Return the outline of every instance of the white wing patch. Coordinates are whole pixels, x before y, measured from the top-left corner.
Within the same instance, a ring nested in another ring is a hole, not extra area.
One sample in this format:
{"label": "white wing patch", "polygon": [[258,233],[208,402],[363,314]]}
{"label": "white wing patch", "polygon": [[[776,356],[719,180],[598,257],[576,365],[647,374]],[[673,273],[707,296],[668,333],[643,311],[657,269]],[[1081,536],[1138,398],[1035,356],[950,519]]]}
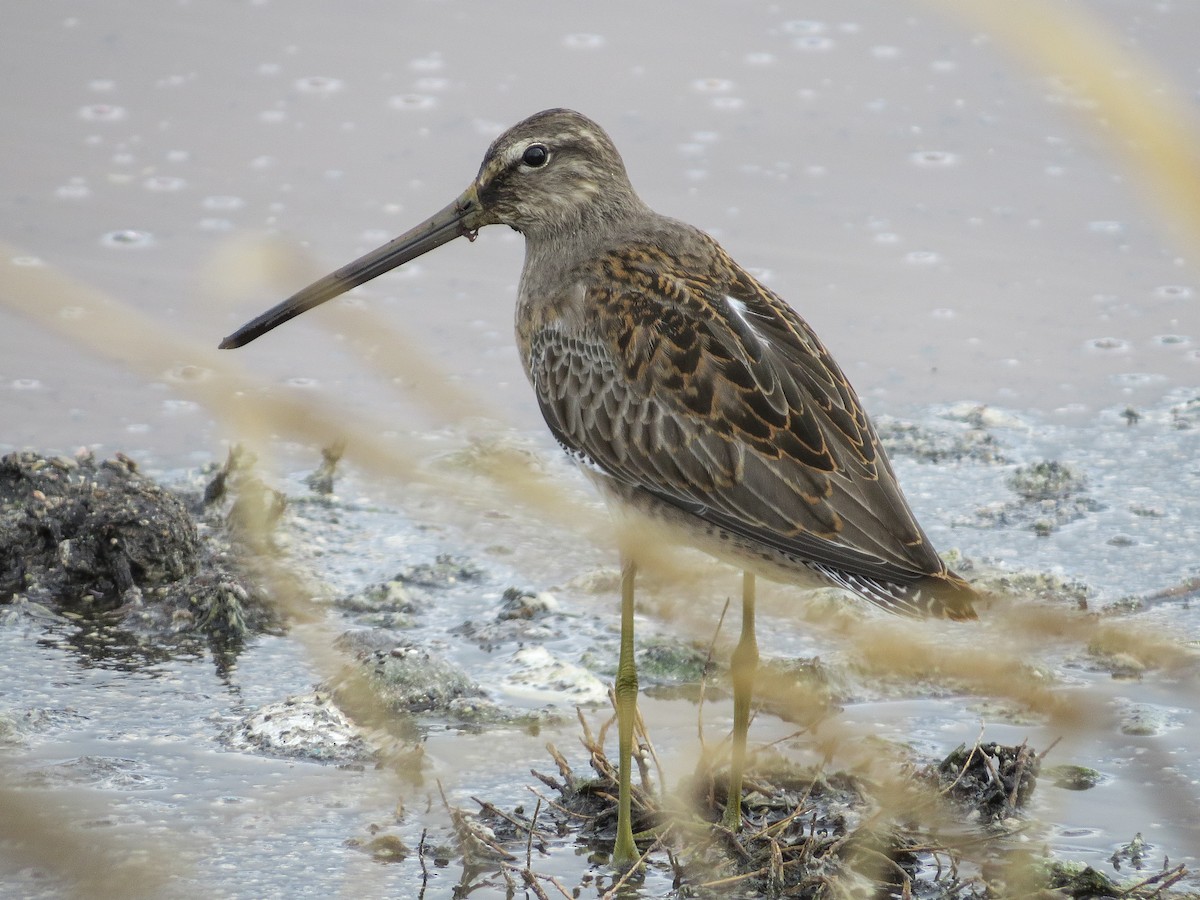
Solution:
{"label": "white wing patch", "polygon": [[759,331],[754,319],[764,319],[768,318],[759,313],[751,312],[746,303],[737,298],[727,295],[724,300],[733,313],[745,327],[761,344],[765,340]]}

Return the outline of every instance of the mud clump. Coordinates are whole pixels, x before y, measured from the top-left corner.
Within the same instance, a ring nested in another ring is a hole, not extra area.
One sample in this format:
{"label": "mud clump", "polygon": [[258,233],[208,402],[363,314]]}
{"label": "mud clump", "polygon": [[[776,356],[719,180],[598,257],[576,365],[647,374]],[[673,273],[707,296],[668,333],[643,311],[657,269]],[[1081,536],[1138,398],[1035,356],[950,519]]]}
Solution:
{"label": "mud clump", "polygon": [[69,604],[103,603],[113,607],[132,589],[148,590],[170,584],[196,573],[199,561],[199,540],[194,525],[182,501],[138,473],[134,463],[122,455],[97,465],[91,456],[46,458],[29,452],[10,454],[0,459],[0,596],[24,593],[42,602],[57,601]]}
{"label": "mud clump", "polygon": [[13,611],[40,608],[75,621],[119,628],[150,647],[175,635],[194,633],[213,639],[241,641],[249,632],[265,628],[272,619],[264,597],[229,567],[230,547],[220,543],[184,497],[140,473],[135,462],[122,454],[99,462],[87,451],[73,457],[47,456],[25,450],[0,457],[0,610],[7,604]]}

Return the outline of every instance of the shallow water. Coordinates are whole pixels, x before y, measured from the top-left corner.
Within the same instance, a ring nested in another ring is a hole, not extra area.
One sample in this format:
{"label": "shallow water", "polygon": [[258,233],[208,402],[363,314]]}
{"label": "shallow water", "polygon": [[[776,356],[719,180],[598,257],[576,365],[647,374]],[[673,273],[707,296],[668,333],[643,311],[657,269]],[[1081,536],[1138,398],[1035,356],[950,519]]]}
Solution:
{"label": "shallow water", "polygon": [[[498,4],[178,3],[149,18],[139,3],[23,4],[5,19],[0,65],[10,85],[0,184],[8,267],[48,266],[101,290],[198,346],[146,376],[129,359],[107,360],[0,308],[0,449],[125,451],[162,473],[218,458],[237,433],[197,401],[193,388],[212,376],[205,354],[222,336],[296,287],[391,237],[448,202],[472,178],[487,143],[505,126],[545,106],[569,105],[599,120],[621,148],[635,184],[652,206],[707,229],[813,322],[872,410],[937,426],[949,405],[968,401],[1016,411],[997,431],[1011,466],[931,466],[898,456],[897,470],[934,541],[978,559],[1085,580],[1101,603],[1171,587],[1200,574],[1200,428],[1176,429],[1169,408],[1195,396],[1200,364],[1196,271],[1181,232],[1163,217],[1092,108],[1061,79],[1028,69],[983,28],[913,4],[756,6],[728,2],[607,4],[604,13],[521,1]],[[134,854],[161,844],[176,860],[163,895],[257,896],[412,891],[421,876],[414,861],[384,867],[342,844],[407,807],[396,828],[409,847],[447,825],[431,779],[441,778],[453,803],[478,795],[503,806],[530,800],[515,772],[551,767],[542,746],[578,747],[572,720],[533,736],[518,731],[472,736],[427,722],[428,781],[417,788],[386,775],[223,752],[216,735],[243,710],[305,690],[322,677],[300,645],[277,637],[259,640],[223,680],[208,659],[178,659],[135,671],[87,665],[35,622],[0,628],[0,683],[5,709],[74,709],[7,753],[6,771],[46,788],[71,822],[101,831]],[[522,250],[518,235],[490,228],[473,244],[459,241],[236,354],[276,397],[323,395],[378,416],[428,457],[460,450],[474,433],[462,416],[486,414],[485,434],[522,437],[583,504],[595,501],[554,457],[520,372],[510,325]],[[323,576],[343,591],[448,550],[486,557],[493,581],[417,631],[515,706],[542,706],[512,683],[511,649],[490,655],[447,633],[466,618],[486,619],[507,584],[555,592],[570,615],[551,647],[560,659],[615,653],[613,598],[569,587],[581,573],[613,564],[609,549],[548,531],[532,516],[420,487],[384,485],[357,472],[338,490],[364,502],[341,517],[353,534],[322,552]],[[1098,768],[1109,780],[1087,793],[1043,787],[1037,809],[1052,849],[1099,866],[1139,829],[1161,855],[1196,866],[1200,798],[1194,680],[1114,681],[1038,646],[1061,679],[1112,710],[1131,700],[1162,716],[1157,732],[1133,737],[1107,722],[1063,742],[1056,756]],[[841,728],[908,739],[934,757],[977,735],[1045,747],[1061,733],[1045,723],[1015,724],[964,699],[917,695],[856,701],[841,717]],[[1012,466],[1061,459],[1083,471],[1101,508],[1043,539],[1028,529],[972,526],[975,507],[1006,500]],[[1187,99],[1200,90],[1192,43],[1200,13],[1187,5],[1096,2],[1083,3]],[[840,658],[856,652],[833,628],[796,611],[794,591],[764,589],[764,654]],[[691,704],[648,700],[644,708],[669,771],[686,772],[697,754]],[[684,615],[668,589],[648,604],[641,630],[707,639],[735,579],[716,575],[707,615]],[[1200,633],[1193,602],[1162,602],[1136,618],[1187,640]],[[4,859],[0,885],[49,897],[64,889],[19,859]],[[417,371],[380,379],[359,362],[390,354],[416,360]],[[478,399],[471,410],[422,399],[445,380]],[[316,447],[283,446],[284,471],[312,465]],[[541,869],[577,876],[575,850],[562,847]],[[398,336],[361,335],[368,312],[381,314]],[[790,727],[760,716],[754,740],[783,736]],[[38,298],[63,319],[77,314],[69,297]],[[427,896],[446,896],[458,873],[441,871]],[[705,719],[718,734],[729,712],[718,703]],[[1120,417],[1127,404],[1145,413],[1136,427]],[[668,885],[650,880],[641,894],[660,897]]]}
{"label": "shallow water", "polygon": [[[569,104],[610,130],[650,205],[712,231],[814,323],[874,410],[967,398],[1060,415],[1155,399],[1169,386],[1196,383],[1198,365],[1194,275],[1185,250],[1084,102],[1053,78],[1025,70],[988,33],[922,6],[809,5],[802,20],[777,7],[617,3],[603,15],[534,5],[360,4],[351,12],[316,3],[175,4],[164,16],[147,17],[135,2],[25,4],[5,27],[3,66],[10,83],[29,85],[10,97],[0,194],[15,262],[39,261],[102,288],[205,348],[281,295],[416,223],[456,195],[473,175],[486,145],[503,127],[542,107]],[[174,461],[227,435],[187,399],[190,359],[148,381],[88,356],[2,312],[5,442],[68,447],[85,440]],[[491,228],[474,245],[456,244],[358,292],[351,308],[369,303],[506,418],[538,428],[515,357],[510,322],[521,253],[518,236]],[[341,314],[324,309],[238,359],[288,392],[320,385],[408,423],[412,410],[354,377],[347,357],[370,350],[329,340]],[[1130,49],[1144,53],[1184,97],[1200,88],[1185,40],[1199,14],[1185,6],[1090,3]],[[250,236],[277,236],[289,249],[262,260],[244,248]]]}

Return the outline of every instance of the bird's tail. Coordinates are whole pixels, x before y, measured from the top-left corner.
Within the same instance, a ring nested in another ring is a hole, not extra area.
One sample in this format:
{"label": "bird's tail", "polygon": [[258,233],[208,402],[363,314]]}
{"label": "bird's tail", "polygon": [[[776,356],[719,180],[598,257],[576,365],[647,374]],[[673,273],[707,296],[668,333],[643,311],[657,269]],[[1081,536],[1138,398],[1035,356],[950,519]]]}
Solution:
{"label": "bird's tail", "polygon": [[938,575],[927,575],[906,583],[886,581],[817,564],[811,567],[830,583],[848,590],[889,612],[922,617],[944,618],[959,621],[977,619],[975,604],[981,597],[963,578],[948,570]]}

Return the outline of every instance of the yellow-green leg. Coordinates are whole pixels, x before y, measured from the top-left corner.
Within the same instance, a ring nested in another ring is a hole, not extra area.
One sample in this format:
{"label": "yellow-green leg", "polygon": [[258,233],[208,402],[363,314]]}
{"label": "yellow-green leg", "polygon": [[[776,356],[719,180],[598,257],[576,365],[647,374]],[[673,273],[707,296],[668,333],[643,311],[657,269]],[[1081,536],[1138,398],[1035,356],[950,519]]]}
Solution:
{"label": "yellow-green leg", "polygon": [[619,797],[617,834],[612,859],[614,868],[626,870],[635,864],[639,856],[633,837],[631,817],[631,759],[636,711],[638,684],[634,654],[634,585],[636,566],[631,560],[624,560],[622,568],[620,653],[615,688],[618,723]]}
{"label": "yellow-green leg", "polygon": [[731,659],[731,676],[734,698],[734,717],[728,797],[723,819],[723,826],[735,831],[741,826],[741,793],[751,701],[756,670],[759,658],[755,634],[754,608],[755,604],[755,575],[744,571],[741,636]]}

